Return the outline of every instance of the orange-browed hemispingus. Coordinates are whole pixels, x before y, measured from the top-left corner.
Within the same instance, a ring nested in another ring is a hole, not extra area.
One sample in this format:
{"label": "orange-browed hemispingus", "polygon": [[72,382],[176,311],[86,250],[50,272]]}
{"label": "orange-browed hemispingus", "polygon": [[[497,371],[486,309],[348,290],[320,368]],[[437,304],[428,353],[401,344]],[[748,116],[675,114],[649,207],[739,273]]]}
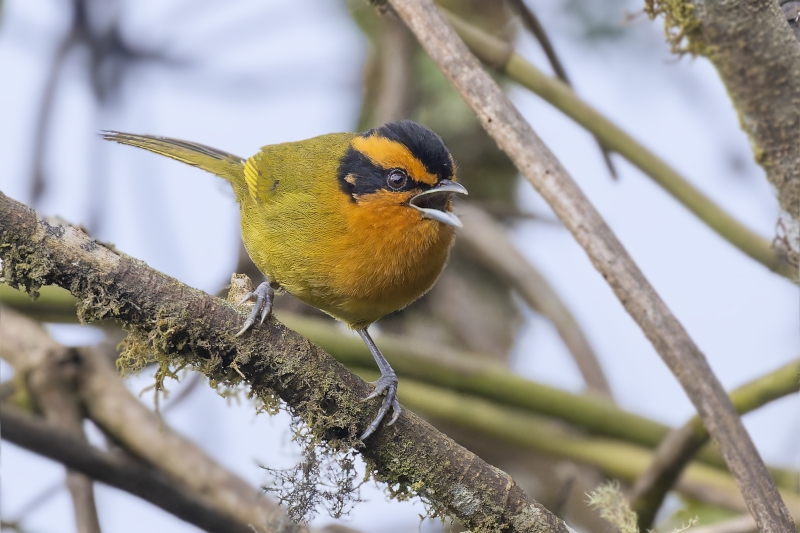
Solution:
{"label": "orange-browed hemispingus", "polygon": [[261,323],[271,313],[274,290],[282,290],[346,323],[360,334],[380,368],[381,376],[368,400],[386,393],[377,415],[360,437],[364,439],[374,432],[390,408],[394,411],[390,426],[402,412],[396,398],[398,378],[367,332],[368,326],[380,318],[411,303],[429,290],[441,273],[460,222],[452,210],[452,194],[467,192],[456,180],[456,165],[440,137],[429,129],[410,121],[399,121],[359,134],[333,133],[301,141],[266,146],[248,160],[200,144],[159,137],[106,132],[105,139],[143,148],[212,172],[230,182],[241,208],[242,238],[250,257],[268,279],[246,298],[257,302],[239,334],[245,333],[260,316]]}

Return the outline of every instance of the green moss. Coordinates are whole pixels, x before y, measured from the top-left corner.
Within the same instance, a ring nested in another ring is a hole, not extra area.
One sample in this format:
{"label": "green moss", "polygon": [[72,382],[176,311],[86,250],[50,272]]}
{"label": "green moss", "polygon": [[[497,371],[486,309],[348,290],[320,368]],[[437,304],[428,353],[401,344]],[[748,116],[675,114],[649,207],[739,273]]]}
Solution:
{"label": "green moss", "polygon": [[48,257],[39,255],[35,245],[16,242],[0,244],[0,255],[3,259],[2,276],[0,280],[12,287],[28,293],[34,299],[38,297],[38,289],[49,283],[48,277],[53,269],[52,263]]}
{"label": "green moss", "polygon": [[679,54],[689,53],[693,55],[709,55],[710,51],[700,38],[701,22],[696,16],[696,6],[684,0],[645,0],[645,12],[652,20],[660,15],[664,16],[666,37],[671,47],[672,52]]}

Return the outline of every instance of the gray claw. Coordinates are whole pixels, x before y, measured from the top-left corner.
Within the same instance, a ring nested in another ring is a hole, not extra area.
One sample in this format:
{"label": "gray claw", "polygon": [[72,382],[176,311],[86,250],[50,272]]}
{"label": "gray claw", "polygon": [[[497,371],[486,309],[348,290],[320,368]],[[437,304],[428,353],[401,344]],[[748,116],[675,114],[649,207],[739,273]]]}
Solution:
{"label": "gray claw", "polygon": [[391,426],[396,422],[400,415],[402,411],[401,407],[395,396],[392,402],[393,415],[391,419],[387,424],[387,426]]}
{"label": "gray claw", "polygon": [[255,302],[251,314],[245,322],[242,328],[235,336],[238,337],[245,333],[255,322],[260,313],[260,323],[261,325],[272,312],[274,292],[268,281],[259,284],[255,291],[248,293],[237,305],[241,305],[246,302],[255,298]]}
{"label": "gray claw", "polygon": [[398,381],[395,373],[381,375],[383,376],[373,383],[376,387],[374,391],[362,401],[366,401],[381,395],[385,390],[386,394],[383,400],[381,407],[376,417],[370,424],[360,438],[362,441],[371,435],[378,427],[383,419],[390,409],[394,410],[393,417],[387,425],[392,425],[397,419],[401,412],[401,408],[396,396]]}
{"label": "gray claw", "polygon": [[245,322],[242,328],[234,337],[238,337],[245,333],[252,325],[254,321],[250,318],[248,318]]}

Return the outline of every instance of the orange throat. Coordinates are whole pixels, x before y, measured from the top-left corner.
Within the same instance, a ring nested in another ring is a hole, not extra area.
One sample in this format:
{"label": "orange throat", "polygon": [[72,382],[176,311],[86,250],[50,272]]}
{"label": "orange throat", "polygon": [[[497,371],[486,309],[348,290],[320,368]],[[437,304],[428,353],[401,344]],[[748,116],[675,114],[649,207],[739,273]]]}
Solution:
{"label": "orange throat", "polygon": [[347,228],[337,243],[341,257],[332,286],[338,288],[337,309],[323,309],[355,328],[363,327],[383,316],[406,306],[421,296],[431,288],[445,265],[454,237],[454,229],[442,223],[424,218],[420,212],[399,202],[396,194],[380,191],[360,200],[348,212]]}

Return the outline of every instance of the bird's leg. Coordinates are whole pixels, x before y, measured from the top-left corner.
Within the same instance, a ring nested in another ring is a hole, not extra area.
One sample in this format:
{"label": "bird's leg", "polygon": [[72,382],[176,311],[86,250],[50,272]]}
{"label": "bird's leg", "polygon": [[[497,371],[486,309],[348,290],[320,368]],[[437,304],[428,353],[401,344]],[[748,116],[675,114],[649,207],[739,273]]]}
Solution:
{"label": "bird's leg", "polygon": [[395,373],[370,336],[366,328],[357,330],[364,341],[377,364],[381,372],[381,377],[373,383],[375,390],[368,396],[363,401],[371,399],[379,396],[386,392],[386,396],[383,400],[381,407],[376,417],[362,435],[359,439],[364,440],[375,431],[390,408],[395,412],[387,425],[392,425],[397,419],[401,412],[401,407],[396,397],[398,383],[398,379]]}
{"label": "bird's leg", "polygon": [[236,335],[237,338],[243,334],[254,324],[260,313],[260,324],[262,324],[271,313],[273,305],[274,290],[272,288],[269,281],[265,281],[260,284],[253,292],[249,292],[237,305],[241,305],[247,301],[251,301],[255,299],[255,304],[250,315],[244,324],[242,328]]}

